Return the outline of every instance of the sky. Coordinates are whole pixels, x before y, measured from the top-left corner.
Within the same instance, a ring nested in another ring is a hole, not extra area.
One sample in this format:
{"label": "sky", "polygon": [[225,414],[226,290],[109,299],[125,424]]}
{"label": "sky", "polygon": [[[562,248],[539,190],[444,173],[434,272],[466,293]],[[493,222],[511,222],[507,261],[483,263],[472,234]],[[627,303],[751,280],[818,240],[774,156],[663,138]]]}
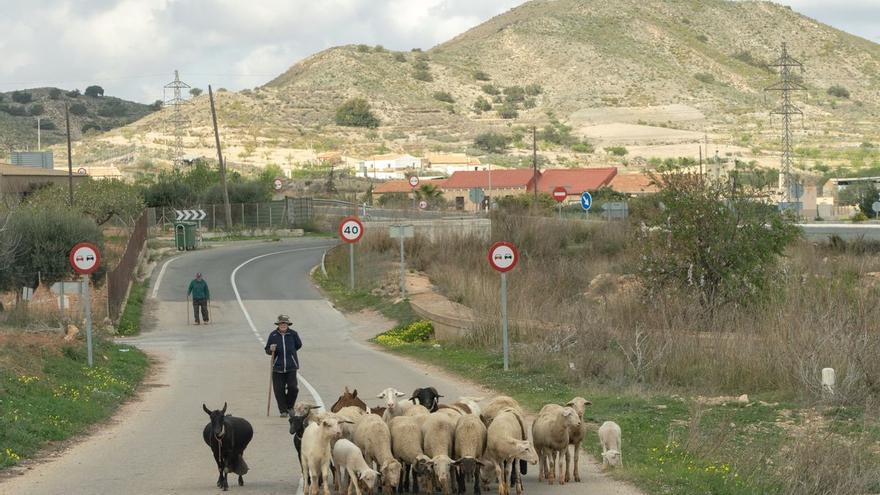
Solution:
{"label": "sky", "polygon": [[[173,80],[173,71],[179,68],[182,81],[205,90],[208,84],[233,90],[261,86],[306,56],[333,46],[364,43],[399,50],[431,47],[523,2],[517,0],[0,0],[0,91],[49,86],[73,89],[99,83],[109,95],[146,103],[165,98],[162,87]],[[780,2],[811,18],[880,43],[880,0],[789,0]]]}

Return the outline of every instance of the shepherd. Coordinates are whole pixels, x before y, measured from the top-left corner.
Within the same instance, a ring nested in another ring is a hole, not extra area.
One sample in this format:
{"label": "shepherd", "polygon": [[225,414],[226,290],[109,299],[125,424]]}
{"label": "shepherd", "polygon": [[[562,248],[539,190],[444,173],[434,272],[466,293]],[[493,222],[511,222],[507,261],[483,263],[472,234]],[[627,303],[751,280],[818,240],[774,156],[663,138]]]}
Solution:
{"label": "shepherd", "polygon": [[297,332],[290,328],[291,322],[289,316],[283,314],[278,316],[275,330],[270,333],[264,350],[266,354],[272,356],[272,386],[281,417],[288,417],[289,412],[293,407],[298,396],[297,373],[299,366],[297,352],[302,346],[302,342]]}
{"label": "shepherd", "polygon": [[190,284],[186,295],[192,295],[192,301],[195,324],[200,325],[200,319],[199,310],[201,307],[201,316],[205,323],[209,323],[208,302],[210,299],[210,292],[207,284],[202,277],[202,273],[196,273],[195,278]]}

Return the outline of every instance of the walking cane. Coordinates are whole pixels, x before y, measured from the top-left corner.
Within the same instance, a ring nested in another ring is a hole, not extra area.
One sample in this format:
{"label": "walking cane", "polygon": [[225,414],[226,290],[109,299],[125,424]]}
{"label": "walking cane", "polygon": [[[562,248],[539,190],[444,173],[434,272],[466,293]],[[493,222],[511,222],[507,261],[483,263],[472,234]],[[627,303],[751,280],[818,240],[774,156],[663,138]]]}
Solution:
{"label": "walking cane", "polygon": [[270,364],[269,387],[269,391],[267,401],[267,411],[266,415],[269,416],[272,392],[272,379],[273,367],[275,352],[273,349],[270,360]]}
{"label": "walking cane", "polygon": [[190,301],[189,294],[187,294],[186,300],[187,304],[186,311],[186,315],[187,325],[190,325],[191,323],[190,315],[189,311]]}

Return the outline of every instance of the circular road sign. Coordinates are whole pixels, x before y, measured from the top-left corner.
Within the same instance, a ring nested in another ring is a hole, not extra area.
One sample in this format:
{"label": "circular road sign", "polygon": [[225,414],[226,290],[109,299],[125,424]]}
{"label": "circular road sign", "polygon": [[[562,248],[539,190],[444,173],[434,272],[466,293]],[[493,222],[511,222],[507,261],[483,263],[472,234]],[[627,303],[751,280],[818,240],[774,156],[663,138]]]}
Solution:
{"label": "circular road sign", "polygon": [[283,182],[280,178],[276,178],[273,183],[274,189],[277,190],[281,190],[283,186]]}
{"label": "circular road sign", "polygon": [[69,256],[70,263],[76,273],[85,275],[93,273],[99,267],[101,258],[99,248],[94,243],[83,242],[75,245],[71,250]]}
{"label": "circular road sign", "polygon": [[872,209],[876,214],[876,212],[880,212],[880,201],[876,201],[872,203]]}
{"label": "circular road sign", "polygon": [[347,217],[341,221],[338,232],[341,239],[347,243],[357,243],[362,238],[364,231],[364,227],[360,220],[354,217]]}
{"label": "circular road sign", "polygon": [[589,210],[592,204],[592,197],[590,193],[585,191],[586,192],[583,192],[580,198],[580,202],[582,207],[585,211]]}
{"label": "circular road sign", "polygon": [[562,186],[558,186],[553,190],[552,195],[555,200],[560,203],[564,202],[566,199],[568,194],[566,189]]}
{"label": "circular road sign", "polygon": [[408,181],[410,186],[413,188],[417,187],[419,183],[419,178],[416,176],[411,176]]}
{"label": "circular road sign", "polygon": [[428,204],[426,200],[421,200],[419,203],[419,208],[424,210],[428,208]]}
{"label": "circular road sign", "polygon": [[86,169],[81,167],[81,168],[78,169],[77,172],[78,175],[85,175],[87,174],[87,170]]}
{"label": "circular road sign", "polygon": [[517,265],[519,257],[519,253],[514,245],[508,242],[497,242],[490,247],[488,251],[488,260],[493,269],[503,273],[511,270]]}

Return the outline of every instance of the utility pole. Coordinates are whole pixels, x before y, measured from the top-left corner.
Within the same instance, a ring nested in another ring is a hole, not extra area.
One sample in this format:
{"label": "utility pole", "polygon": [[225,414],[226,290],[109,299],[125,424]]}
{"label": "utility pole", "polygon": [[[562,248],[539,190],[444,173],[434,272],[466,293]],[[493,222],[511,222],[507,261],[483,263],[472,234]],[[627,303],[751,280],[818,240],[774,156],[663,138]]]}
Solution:
{"label": "utility pole", "polygon": [[[211,111],[217,151],[220,170],[221,179],[223,187],[223,193],[225,216],[225,224],[228,231],[232,226],[231,206],[229,200],[226,173],[226,165],[223,158],[221,148],[215,108],[213,94],[211,85],[208,84]],[[242,222],[245,220],[242,217]]]}
{"label": "utility pole", "polygon": [[[182,113],[182,108],[187,102],[182,95],[181,90],[191,87],[179,79],[179,74],[176,69],[174,72],[174,81],[165,85],[163,97],[165,106],[169,106],[173,109],[171,115],[168,119],[168,123],[172,124],[175,141],[174,157],[173,162],[176,167],[180,167],[183,162],[182,156],[183,140],[183,133],[184,129],[189,122],[188,118]],[[166,96],[169,89],[171,92],[171,97]]]}
{"label": "utility pole", "polygon": [[534,202],[534,206],[537,207],[538,195],[538,178],[537,163],[536,140],[536,126],[533,125],[533,176]]}
{"label": "utility pole", "polygon": [[38,147],[37,152],[41,151],[41,118],[42,117],[38,116],[36,117],[37,123],[37,131],[38,143]]}
{"label": "utility pole", "polygon": [[803,112],[791,102],[792,91],[806,91],[805,87],[792,79],[792,69],[797,68],[804,73],[803,64],[789,55],[787,51],[787,45],[783,42],[781,57],[767,66],[779,68],[781,80],[775,84],[765,88],[765,91],[778,91],[782,93],[782,105],[771,111],[771,115],[781,115],[783,124],[781,169],[783,180],[783,200],[787,203],[792,202],[792,143],[791,118],[794,114],[803,116]]}
{"label": "utility pole", "polygon": [[72,169],[72,152],[70,128],[69,107],[67,103],[65,103],[66,136],[67,138],[68,164],[69,193],[69,206],[73,207],[74,203]]}

